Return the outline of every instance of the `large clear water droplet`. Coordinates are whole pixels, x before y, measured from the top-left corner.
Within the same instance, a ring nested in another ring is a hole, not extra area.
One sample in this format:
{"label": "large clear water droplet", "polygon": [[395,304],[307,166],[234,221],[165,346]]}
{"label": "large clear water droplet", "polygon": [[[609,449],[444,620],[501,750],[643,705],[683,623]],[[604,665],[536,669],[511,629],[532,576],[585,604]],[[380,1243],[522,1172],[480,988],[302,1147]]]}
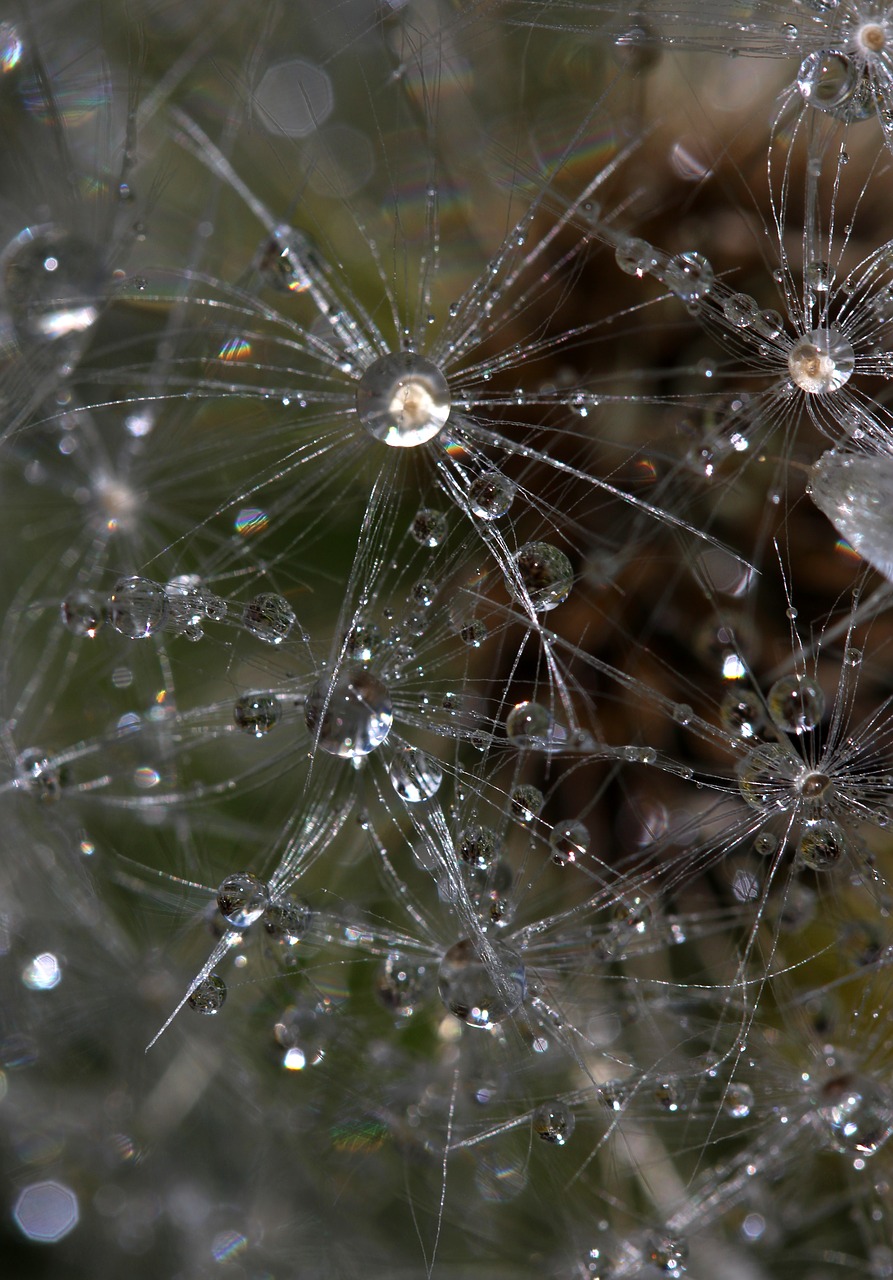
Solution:
{"label": "large clear water droplet", "polygon": [[846,54],[833,50],[812,51],[802,61],[797,76],[797,87],[805,102],[818,109],[838,117],[845,112],[857,88],[859,77],[859,68]]}
{"label": "large clear water droplet", "polygon": [[805,676],[790,675],[781,678],[773,683],[767,695],[767,709],[774,724],[783,731],[799,735],[815,729],[821,722],[825,704],[823,692],[814,680]]}
{"label": "large clear water droplet", "polygon": [[419,803],[434,797],[442,783],[443,773],[440,762],[413,746],[400,749],[395,755],[390,765],[389,774],[391,782],[398,796],[406,803]]}
{"label": "large clear water droplet", "polygon": [[576,820],[566,820],[558,823],[553,827],[549,838],[552,862],[562,867],[579,862],[588,850],[590,842],[589,832],[583,824]]}
{"label": "large clear water droplet", "polygon": [[820,1090],[816,1115],[835,1149],[842,1153],[866,1156],[874,1155],[888,1140],[893,1132],[893,1092],[888,1086],[862,1073],[847,1072],[827,1080]]}
{"label": "large clear water droplet", "polygon": [[575,1126],[575,1114],[562,1100],[542,1104],[535,1109],[532,1119],[533,1131],[542,1141],[551,1145],[564,1146],[572,1136]]}
{"label": "large clear water droplet", "polygon": [[397,953],[390,953],[381,964],[375,979],[375,993],[382,1004],[401,1018],[409,1017],[427,996],[432,986],[431,977],[425,964],[411,960]]}
{"label": "large clear water droplet", "polygon": [[553,725],[552,717],[547,708],[534,701],[524,701],[515,705],[506,717],[506,735],[509,740],[521,746],[544,744],[549,740]]}
{"label": "large clear water droplet", "polygon": [[808,394],[821,395],[835,392],[849,380],[855,367],[855,354],[851,343],[834,325],[824,329],[813,330],[797,341],[788,354],[788,365],[791,378],[795,385]]}
{"label": "large clear water droplet", "polygon": [[280,705],[275,695],[269,692],[253,692],[242,695],[234,704],[234,723],[244,732],[260,738],[270,732],[280,719]]}
{"label": "large clear water droplet", "polygon": [[287,638],[296,620],[296,614],[284,597],[276,593],[260,593],[247,602],[243,610],[242,621],[248,631],[257,638],[271,644],[280,644]]}
{"label": "large clear water droplet", "polygon": [[10,242],[0,259],[0,265],[6,304],[19,339],[27,343],[55,344],[65,358],[79,350],[99,316],[100,300],[106,284],[106,273],[100,257],[90,244],[52,225],[43,225],[25,229]]}
{"label": "large clear water droplet", "polygon": [[473,1027],[488,1028],[498,1024],[520,1007],[526,995],[526,976],[520,956],[509,948],[492,945],[497,962],[496,972],[491,972],[474,942],[467,938],[453,945],[442,958],[438,974],[438,987],[441,999],[449,1012]]}
{"label": "large clear water droplet", "polygon": [[507,514],[513,503],[516,491],[515,485],[499,471],[493,470],[482,474],[475,478],[469,487],[469,499],[472,512],[480,519],[487,521],[493,521]]}
{"label": "large clear water droplet", "polygon": [[825,453],[813,467],[808,491],[813,501],[832,523],[838,532],[858,554],[893,583],[893,521],[889,518],[893,507],[893,456],[884,454],[868,456],[839,454],[832,451]]}
{"label": "large clear water droplet", "polygon": [[124,636],[134,639],[146,638],[160,630],[167,620],[168,608],[166,595],[163,587],[149,579],[135,576],[118,579],[109,598],[109,618],[114,629]]}
{"label": "large clear water droplet", "polygon": [[365,370],[357,387],[356,396],[357,412],[364,427],[375,438],[392,447],[414,447],[431,440],[443,429],[449,417],[451,402],[450,390],[446,378],[435,364],[414,352],[397,352],[380,357]]}
{"label": "large clear water droplet", "polygon": [[223,979],[218,974],[211,974],[194,988],[188,998],[188,1005],[196,1012],[205,1015],[216,1015],[220,1010],[225,1002],[227,994],[227,988]]}
{"label": "large clear water droplet", "polygon": [[[552,544],[540,542],[526,544],[516,553],[515,560],[520,580],[534,609],[539,612],[546,612],[561,604],[569,595],[573,585],[573,569],[567,556]],[[522,603],[526,603],[525,596],[515,592],[516,596]]]}
{"label": "large clear water droplet", "polygon": [[217,895],[217,904],[221,914],[232,927],[239,929],[247,928],[262,916],[269,904],[268,886],[251,873],[236,873],[227,877],[220,885]]}
{"label": "large clear water droplet", "polygon": [[333,681],[328,676],[321,679],[308,696],[305,708],[305,723],[322,751],[345,758],[359,758],[373,751],[386,740],[393,722],[393,706],[387,687],[365,667],[340,671]]}

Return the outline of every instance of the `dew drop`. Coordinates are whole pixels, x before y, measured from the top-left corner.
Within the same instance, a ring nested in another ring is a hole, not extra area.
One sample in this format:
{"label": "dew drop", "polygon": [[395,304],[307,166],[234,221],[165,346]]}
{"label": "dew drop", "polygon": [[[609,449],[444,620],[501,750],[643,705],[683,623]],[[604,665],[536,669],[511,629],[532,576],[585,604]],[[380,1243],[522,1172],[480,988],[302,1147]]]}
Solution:
{"label": "dew drop", "polygon": [[590,838],[587,828],[578,820],[566,820],[556,823],[552,828],[549,839],[552,861],[555,865],[563,867],[580,861],[589,850]]}
{"label": "dew drop", "polygon": [[263,912],[262,920],[264,929],[272,941],[283,949],[294,948],[305,936],[312,920],[312,909],[306,901],[299,898],[283,897],[269,904]]}
{"label": "dew drop", "polygon": [[754,1104],[754,1096],[752,1088],[745,1083],[732,1082],[726,1090],[723,1099],[723,1108],[727,1115],[734,1119],[744,1119],[750,1115]]}
{"label": "dew drop", "polygon": [[239,729],[260,739],[272,730],[279,721],[281,712],[278,700],[272,693],[266,692],[245,693],[235,701],[234,708],[234,721]]}
{"label": "dew drop", "polygon": [[819,872],[830,870],[837,866],[845,857],[848,846],[847,838],[840,824],[832,820],[820,819],[807,824],[800,838],[797,848],[798,855],[803,864],[813,870]]}
{"label": "dew drop", "polygon": [[384,1006],[401,1018],[409,1018],[418,1006],[427,996],[431,985],[427,966],[392,952],[384,959],[375,976],[374,994]]}
{"label": "dew drop", "polygon": [[814,729],[820,724],[824,710],[824,695],[816,682],[805,676],[790,675],[781,678],[772,684],[767,695],[767,709],[774,724],[783,731],[799,735]]}
{"label": "dew drop", "polygon": [[412,447],[431,441],[446,425],[450,413],[451,401],[449,385],[441,370],[432,362],[413,352],[406,351],[381,356],[364,371],[357,387],[356,398],[357,412],[364,427],[374,438],[394,447]]}
{"label": "dew drop", "polygon": [[697,303],[709,295],[714,283],[714,272],[709,260],[702,254],[696,251],[691,251],[679,255],[672,260],[667,271],[666,280],[668,288],[685,303]]}
{"label": "dew drop", "polygon": [[826,1081],[819,1094],[816,1117],[834,1148],[841,1153],[872,1156],[884,1145],[893,1133],[893,1092],[884,1084],[858,1072],[848,1072]]}
{"label": "dew drop", "polygon": [[356,759],[369,754],[385,741],[393,724],[393,706],[388,689],[377,677],[363,667],[340,671],[333,681],[327,677],[321,678],[308,696],[305,706],[305,723],[320,749],[332,755]]}
{"label": "dew drop", "polygon": [[109,599],[109,617],[112,627],[121,634],[132,639],[148,638],[162,628],[167,619],[168,609],[166,594],[162,586],[148,579],[136,576],[120,578],[115,584]]}
{"label": "dew drop", "polygon": [[476,870],[487,871],[497,858],[499,850],[499,841],[496,833],[489,828],[479,824],[471,824],[463,830],[457,844],[457,852],[462,861]]}
{"label": "dew drop", "polygon": [[766,728],[766,714],[762,702],[756,693],[750,690],[732,689],[724,696],[720,708],[721,723],[726,730],[744,739],[756,738]]}
{"label": "dew drop", "polygon": [[680,1236],[661,1232],[650,1236],[646,1248],[646,1257],[653,1267],[671,1277],[679,1277],[685,1270],[685,1262],[688,1256],[688,1247],[686,1241]]}
{"label": "dew drop", "polygon": [[382,647],[382,634],[380,628],[374,623],[358,618],[344,637],[344,645],[347,656],[354,660],[369,662]]}
{"label": "dew drop", "polygon": [[477,619],[463,625],[459,630],[460,639],[470,648],[479,649],[488,636],[487,625],[481,620]]}
{"label": "dew drop", "polygon": [[438,988],[440,997],[448,1011],[471,1027],[488,1028],[497,1025],[519,1008],[526,996],[526,975],[520,956],[509,948],[491,944],[496,961],[496,973],[492,972],[473,941],[467,938],[454,944],[444,955],[438,970]]}
{"label": "dew drop", "polygon": [[243,929],[248,927],[262,916],[269,904],[268,886],[252,874],[247,872],[231,874],[221,883],[217,895],[217,905],[223,918],[234,928]]}
{"label": "dew drop", "polygon": [[798,71],[796,81],[797,87],[804,101],[822,111],[838,116],[845,112],[856,90],[858,82],[858,69],[852,60],[843,53],[832,50],[818,50],[810,53],[803,60]]}
{"label": "dew drop", "polygon": [[416,514],[410,527],[410,533],[414,540],[424,547],[435,548],[441,545],[447,536],[448,526],[446,517],[442,512],[427,508],[422,508]]}
{"label": "dew drop", "polygon": [[105,610],[95,595],[88,592],[78,592],[63,600],[61,607],[61,617],[63,624],[73,636],[94,639],[105,619]]}
{"label": "dew drop", "polygon": [[472,512],[478,518],[489,522],[506,515],[512,506],[516,492],[516,486],[498,470],[492,470],[476,477],[469,486],[469,499]]}
{"label": "dew drop", "polygon": [[389,777],[396,793],[406,803],[413,804],[422,802],[432,798],[438,792],[443,776],[442,767],[437,760],[415,747],[403,747],[395,754],[389,769]]}
{"label": "dew drop", "polygon": [[542,792],[534,786],[525,784],[512,789],[510,800],[512,816],[518,821],[524,824],[530,824],[540,814],[545,802]]}
{"label": "dew drop", "polygon": [[573,586],[573,569],[567,556],[552,544],[536,542],[524,545],[515,555],[515,562],[520,580],[526,594],[516,591],[515,584],[511,584],[513,593],[522,604],[528,600],[536,612],[545,612],[551,610],[566,600]]}
{"label": "dew drop", "polygon": [[0,276],[3,282],[6,304],[18,337],[24,342],[52,344],[67,360],[77,353],[100,314],[100,302],[107,283],[106,273],[99,255],[88,243],[52,225],[48,224],[25,229],[10,242],[0,258]]}
{"label": "dew drop", "polygon": [[762,811],[776,809],[783,810],[790,807],[796,795],[796,779],[802,769],[802,761],[779,743],[759,744],[737,765],[738,785],[743,799],[754,808]]}
{"label": "dew drop", "polygon": [[514,706],[506,718],[506,735],[509,740],[521,746],[543,744],[549,739],[553,726],[552,716],[547,709],[534,701],[522,701]]}
{"label": "dew drop", "polygon": [[838,390],[849,381],[855,367],[855,355],[852,345],[835,326],[830,326],[826,329],[813,330],[796,342],[788,354],[787,361],[791,378],[795,385],[807,394],[820,395],[832,393]]}
{"label": "dew drop", "polygon": [[811,498],[853,550],[888,579],[893,582],[893,525],[888,517],[893,505],[893,457],[883,454],[868,456],[839,454],[831,451],[825,453],[813,467],[808,489]]}
{"label": "dew drop", "polygon": [[276,593],[260,593],[247,602],[242,613],[242,621],[247,630],[257,638],[267,643],[277,645],[282,643],[288,636],[296,621],[296,614],[284,597]]}
{"label": "dew drop", "polygon": [[564,1146],[571,1139],[575,1126],[575,1114],[564,1102],[556,1101],[539,1105],[533,1113],[532,1120],[533,1131],[543,1142],[557,1146]]}
{"label": "dew drop", "polygon": [[227,988],[223,979],[218,974],[211,974],[197,985],[190,994],[188,998],[189,1007],[198,1013],[205,1015],[216,1015],[224,1005],[227,993]]}

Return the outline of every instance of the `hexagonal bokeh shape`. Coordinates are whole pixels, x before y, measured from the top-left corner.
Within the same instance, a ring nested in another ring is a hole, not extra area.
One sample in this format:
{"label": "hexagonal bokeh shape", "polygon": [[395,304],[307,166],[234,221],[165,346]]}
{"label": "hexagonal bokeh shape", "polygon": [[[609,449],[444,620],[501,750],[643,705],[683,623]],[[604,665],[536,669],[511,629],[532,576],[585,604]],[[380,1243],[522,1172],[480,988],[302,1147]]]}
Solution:
{"label": "hexagonal bokeh shape", "polygon": [[20,1193],[13,1209],[13,1217],[18,1227],[29,1240],[42,1243],[54,1243],[64,1238],[77,1225],[79,1218],[79,1209],[77,1197],[71,1189],[52,1179],[27,1185]]}

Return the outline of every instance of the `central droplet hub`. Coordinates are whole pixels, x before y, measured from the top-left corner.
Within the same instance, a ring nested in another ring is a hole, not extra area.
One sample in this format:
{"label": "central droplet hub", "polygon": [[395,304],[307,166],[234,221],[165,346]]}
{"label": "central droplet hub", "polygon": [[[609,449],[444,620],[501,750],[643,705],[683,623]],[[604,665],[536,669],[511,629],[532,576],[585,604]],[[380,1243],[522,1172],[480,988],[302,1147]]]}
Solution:
{"label": "central droplet hub", "polygon": [[824,330],[814,330],[807,334],[796,343],[788,354],[788,364],[791,377],[796,386],[810,394],[825,394],[836,391],[848,381],[854,369],[855,359],[852,345],[834,326]]}
{"label": "central droplet hub", "polygon": [[414,447],[433,439],[445,426],[450,415],[451,401],[449,386],[443,374],[435,364],[413,352],[401,352],[380,357],[365,370],[357,386],[356,405],[361,422],[373,437],[393,447]]}

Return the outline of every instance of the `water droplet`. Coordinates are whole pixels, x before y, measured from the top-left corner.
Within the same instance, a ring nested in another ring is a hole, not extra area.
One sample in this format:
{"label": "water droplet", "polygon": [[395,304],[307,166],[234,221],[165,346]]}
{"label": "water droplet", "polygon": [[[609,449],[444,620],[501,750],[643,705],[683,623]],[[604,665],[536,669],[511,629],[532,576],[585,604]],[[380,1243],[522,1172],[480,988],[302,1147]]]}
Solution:
{"label": "water droplet", "polygon": [[686,726],[690,724],[694,716],[693,708],[689,705],[684,703],[679,703],[674,706],[672,714],[675,721],[682,726]]}
{"label": "water droplet", "polygon": [[789,809],[796,797],[796,781],[802,769],[802,761],[787,748],[777,743],[757,745],[737,766],[739,789],[745,801],[757,810],[777,809],[782,810]]}
{"label": "water droplet", "polygon": [[642,277],[651,270],[655,262],[655,255],[652,246],[647,242],[641,239],[630,237],[621,242],[615,250],[615,259],[619,268],[627,274]]}
{"label": "water droplet", "polygon": [[606,1082],[598,1087],[598,1093],[604,1105],[612,1112],[620,1112],[625,1108],[630,1096],[630,1090],[625,1082],[616,1080]]}
{"label": "water droplet", "polygon": [[364,371],[357,387],[356,398],[357,412],[364,427],[374,438],[394,447],[413,447],[432,440],[446,424],[450,414],[451,400],[449,385],[441,370],[430,361],[413,352],[406,351],[379,357]]}
{"label": "water droplet", "polygon": [[387,687],[370,672],[361,667],[339,672],[333,682],[325,676],[318,682],[307,698],[305,709],[305,723],[321,750],[333,755],[356,759],[369,753],[385,742],[393,722],[393,707]]}
{"label": "water droplet", "polygon": [[572,1136],[575,1126],[575,1114],[562,1100],[539,1105],[533,1113],[532,1120],[533,1131],[542,1141],[551,1145],[564,1146]]}
{"label": "water droplet", "polygon": [[107,276],[100,256],[90,244],[54,226],[48,224],[25,229],[10,242],[0,258],[0,277],[3,281],[6,304],[18,338],[25,343],[51,344],[67,362],[82,348],[87,334],[99,317],[101,300],[107,285]]}
{"label": "water droplet", "polygon": [[817,1119],[836,1150],[842,1153],[872,1156],[884,1145],[893,1133],[893,1092],[884,1084],[858,1072],[848,1072],[825,1081],[820,1091],[816,1113]]}
{"label": "water droplet", "polygon": [[88,592],[76,592],[61,603],[61,620],[72,635],[83,638],[94,638],[105,620],[105,611],[95,595]]}
{"label": "water droplet", "polygon": [[472,513],[484,521],[493,521],[507,514],[511,507],[516,493],[516,486],[499,471],[493,470],[482,474],[475,478],[469,487],[469,499]]}
{"label": "water droplet", "polygon": [[160,585],[146,578],[132,576],[119,579],[115,584],[109,599],[109,618],[112,625],[120,634],[132,639],[146,638],[157,632],[166,623],[168,608],[166,594]]}
{"label": "water droplet", "polygon": [[473,824],[463,829],[457,845],[457,851],[461,860],[475,869],[485,871],[489,869],[498,856],[499,848],[499,841],[496,833],[489,828],[478,824]]}
{"label": "water droplet", "polygon": [[824,710],[824,695],[816,682],[808,677],[791,675],[779,679],[770,687],[767,698],[767,709],[774,724],[784,731],[798,735],[813,730],[820,724]]}
{"label": "water droplet", "polygon": [[398,796],[406,803],[419,803],[433,797],[437,792],[442,782],[443,772],[439,762],[419,749],[412,747],[403,747],[395,754],[389,769],[390,780]]}
{"label": "water droplet", "polygon": [[799,840],[797,850],[800,859],[804,865],[817,872],[827,871],[837,866],[845,856],[848,848],[848,842],[844,831],[838,823],[832,820],[820,819],[807,824]]}
{"label": "water droplet", "polygon": [[522,701],[514,706],[506,718],[506,737],[521,746],[543,744],[548,741],[552,731],[553,723],[551,715],[547,709],[534,701]]}
{"label": "water droplet", "polygon": [[732,1082],[726,1090],[723,1099],[723,1107],[727,1115],[735,1119],[744,1119],[750,1115],[754,1102],[754,1096],[752,1088],[745,1083]]}
{"label": "water droplet", "polygon": [[888,516],[893,506],[893,458],[882,453],[869,456],[839,454],[832,451],[824,453],[813,468],[808,491],[814,502],[858,555],[862,557],[889,580],[893,582],[893,524]]}
{"label": "water droplet", "polygon": [[855,354],[851,343],[836,327],[830,326],[826,329],[813,330],[797,341],[791,349],[787,358],[790,375],[795,385],[808,394],[823,395],[837,391],[849,381],[855,367]]}
{"label": "water droplet", "polygon": [[380,965],[375,978],[375,995],[384,1006],[402,1018],[410,1017],[421,1002],[427,997],[431,985],[427,966],[391,952]]}
{"label": "water droplet", "polygon": [[744,329],[752,326],[759,320],[760,314],[758,305],[750,295],[741,293],[736,293],[727,298],[723,303],[723,312],[727,320],[736,327]]}
{"label": "water droplet", "polygon": [[433,509],[421,508],[414,518],[410,527],[410,535],[421,545],[432,549],[441,545],[447,536],[448,530],[448,523],[446,517],[442,512]]}
{"label": "water droplet", "polygon": [[263,912],[262,920],[264,929],[272,941],[284,949],[293,948],[304,938],[312,919],[312,909],[306,901],[299,898],[284,897],[269,904]]}
{"label": "water droplet", "polygon": [[753,846],[755,852],[759,855],[765,857],[772,856],[777,850],[779,846],[779,839],[774,833],[768,832],[761,832],[756,836]]}
{"label": "water droplet", "polygon": [[224,1005],[227,993],[227,988],[223,979],[218,974],[211,974],[194,988],[188,998],[189,1007],[202,1015],[216,1015]]}
{"label": "water droplet", "polygon": [[566,600],[573,586],[573,569],[567,556],[552,544],[540,542],[526,544],[515,554],[515,561],[520,581],[527,595],[517,592],[511,583],[513,593],[522,604],[528,600],[536,612],[545,612],[551,610]]}
{"label": "water droplet", "polygon": [[423,579],[416,583],[411,592],[411,597],[414,602],[423,608],[429,608],[433,603],[437,594],[437,584],[428,579]]}
{"label": "water droplet", "polygon": [[261,246],[257,260],[257,268],[268,285],[278,290],[294,293],[304,293],[322,273],[322,267],[316,250],[305,234],[285,224],[276,227]]}
{"label": "water droplet", "polygon": [[687,1243],[682,1237],[661,1232],[650,1236],[646,1248],[646,1256],[652,1265],[665,1274],[674,1277],[680,1276],[685,1270],[685,1262],[688,1256]]}
{"label": "water droplet", "polygon": [[526,997],[526,976],[520,956],[509,948],[490,943],[496,966],[493,972],[472,940],[467,938],[456,943],[446,952],[439,966],[438,985],[440,997],[449,1012],[472,1027],[489,1028],[499,1023],[518,1009]]}
{"label": "water droplet", "polygon": [[839,117],[844,114],[854,95],[858,84],[859,71],[852,59],[839,51],[819,50],[809,54],[803,59],[797,74],[796,85],[803,99],[812,106]]}
{"label": "water droplet", "polygon": [[685,1089],[679,1081],[672,1079],[667,1079],[657,1083],[653,1090],[655,1100],[659,1107],[665,1111],[674,1114],[684,1109],[686,1097]]}
{"label": "water droplet", "polygon": [[238,728],[259,738],[270,732],[280,719],[280,707],[277,698],[270,692],[246,693],[237,699],[234,705],[234,721]]}
{"label": "water droplet", "polygon": [[242,623],[251,634],[267,643],[277,645],[283,642],[288,636],[296,621],[296,614],[284,597],[275,593],[260,593],[247,602],[242,613]]}
{"label": "water droplet", "polygon": [[479,648],[487,637],[488,633],[486,624],[482,620],[476,619],[463,625],[459,630],[459,635],[462,641],[470,648]]}
{"label": "water droplet", "polygon": [[745,739],[757,737],[766,727],[766,714],[762,702],[756,693],[750,690],[732,689],[724,696],[720,709],[721,723],[726,730]]}
{"label": "water droplet", "polygon": [[588,851],[590,843],[589,831],[581,822],[574,820],[566,820],[556,823],[553,827],[549,838],[552,862],[562,867],[579,862]]}
{"label": "water droplet", "polygon": [[254,875],[248,872],[231,874],[221,883],[217,895],[217,906],[227,923],[236,929],[243,929],[248,927],[262,916],[269,904],[269,894],[267,886]]}
{"label": "water droplet", "polygon": [[540,814],[545,802],[542,792],[534,786],[525,784],[514,788],[511,794],[511,808],[512,816],[518,821],[525,824],[531,823]]}
{"label": "water droplet", "polygon": [[671,261],[666,274],[666,285],[685,303],[696,303],[710,294],[714,281],[714,272],[709,260],[702,254],[696,251],[681,253]]}
{"label": "water droplet", "polygon": [[370,662],[381,647],[382,643],[382,636],[380,628],[376,624],[358,618],[344,637],[345,652],[352,659],[364,662]]}

